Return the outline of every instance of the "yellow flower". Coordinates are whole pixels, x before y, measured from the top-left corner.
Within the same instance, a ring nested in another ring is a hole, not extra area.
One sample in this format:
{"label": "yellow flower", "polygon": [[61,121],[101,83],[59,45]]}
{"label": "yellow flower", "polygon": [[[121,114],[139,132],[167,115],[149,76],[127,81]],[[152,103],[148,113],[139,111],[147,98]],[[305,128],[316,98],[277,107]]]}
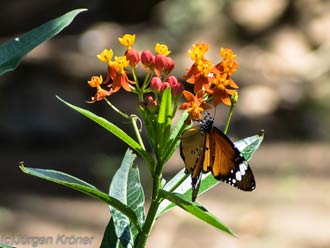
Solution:
{"label": "yellow flower", "polygon": [[204,55],[208,50],[208,45],[206,43],[200,42],[193,44],[193,45],[191,50],[188,50],[188,53],[192,60],[193,60],[197,63],[199,60],[203,60],[204,56]]}
{"label": "yellow flower", "polygon": [[169,55],[171,51],[169,51],[167,45],[158,43],[155,46],[155,51],[157,54],[166,56]]}
{"label": "yellow flower", "polygon": [[221,48],[220,51],[220,56],[224,59],[222,60],[226,60],[233,61],[234,60],[236,56],[231,49],[227,48]]}
{"label": "yellow flower", "polygon": [[113,52],[112,49],[104,49],[101,53],[97,55],[98,59],[103,62],[109,63],[111,60],[113,56]]}
{"label": "yellow flower", "polygon": [[113,66],[117,68],[120,74],[124,73],[124,68],[128,66],[129,66],[129,60],[127,60],[126,56],[115,56],[115,59],[112,63],[111,61],[111,66]]}
{"label": "yellow flower", "polygon": [[126,34],[121,37],[119,38],[118,39],[121,45],[125,46],[126,47],[128,48],[126,49],[131,49],[131,48],[135,42],[135,34],[131,35],[133,34]]}
{"label": "yellow flower", "polygon": [[214,70],[214,65],[212,64],[210,60],[205,59],[203,60],[199,60],[197,66],[198,71],[205,77],[208,77],[210,73],[212,73]]}
{"label": "yellow flower", "polygon": [[103,78],[101,74],[98,78],[98,76],[94,76],[91,78],[92,79],[88,81],[89,86],[93,88],[100,86],[103,82]]}

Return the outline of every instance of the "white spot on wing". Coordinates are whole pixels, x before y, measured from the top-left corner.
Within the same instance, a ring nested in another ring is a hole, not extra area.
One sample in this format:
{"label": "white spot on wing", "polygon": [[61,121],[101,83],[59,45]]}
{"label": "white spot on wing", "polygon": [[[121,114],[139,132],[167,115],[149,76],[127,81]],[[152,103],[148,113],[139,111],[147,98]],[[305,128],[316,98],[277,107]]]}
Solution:
{"label": "white spot on wing", "polygon": [[240,181],[241,181],[242,177],[241,173],[239,172],[241,171],[237,171],[235,175],[237,180]]}
{"label": "white spot on wing", "polygon": [[247,168],[244,162],[239,165],[240,173],[242,176],[245,175],[245,172]]}

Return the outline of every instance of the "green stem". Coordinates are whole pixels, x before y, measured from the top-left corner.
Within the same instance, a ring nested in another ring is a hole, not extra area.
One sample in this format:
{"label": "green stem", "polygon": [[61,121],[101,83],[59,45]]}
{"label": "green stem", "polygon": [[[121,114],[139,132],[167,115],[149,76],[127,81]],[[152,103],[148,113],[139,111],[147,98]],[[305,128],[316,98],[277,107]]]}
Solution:
{"label": "green stem", "polygon": [[125,113],[121,111],[112,104],[111,103],[107,98],[104,98],[104,99],[109,106],[115,111],[123,117],[127,119],[130,119],[130,116]]}
{"label": "green stem", "polygon": [[132,114],[130,116],[125,113],[121,111],[112,104],[111,103],[108,99],[104,98],[107,104],[114,110],[123,117],[127,119],[130,119],[135,133],[138,141],[142,148],[145,150],[145,147],[143,141],[141,137],[139,128],[137,126],[137,120],[139,120],[141,122],[138,116]]}
{"label": "green stem", "polygon": [[140,88],[137,76],[136,75],[136,69],[134,65],[132,68],[131,66],[133,78],[136,84],[136,87],[139,92]]}
{"label": "green stem", "polygon": [[135,133],[139,143],[144,150],[146,150],[142,139],[140,133],[140,131],[137,125],[137,120],[139,120],[141,124],[141,121],[139,117],[135,115],[132,114],[130,117],[133,127]]}
{"label": "green stem", "polygon": [[226,124],[223,132],[224,132],[225,135],[228,131],[231,119],[233,112],[233,108],[234,110],[235,105],[232,104],[230,107],[230,109],[228,115]]}
{"label": "green stem", "polygon": [[161,178],[162,178],[161,174],[163,166],[157,162],[156,169],[153,179],[153,186],[152,199],[150,207],[143,227],[142,231],[139,235],[136,247],[140,248],[144,248],[146,246],[148,237],[149,237],[150,233],[156,217],[158,208],[162,200],[159,194],[159,191],[161,183]]}

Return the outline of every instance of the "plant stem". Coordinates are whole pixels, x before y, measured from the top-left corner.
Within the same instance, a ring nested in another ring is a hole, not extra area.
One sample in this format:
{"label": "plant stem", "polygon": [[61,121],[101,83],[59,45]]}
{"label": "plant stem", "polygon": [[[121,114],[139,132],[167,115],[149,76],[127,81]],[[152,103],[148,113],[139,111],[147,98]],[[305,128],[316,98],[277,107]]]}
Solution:
{"label": "plant stem", "polygon": [[138,238],[137,245],[136,247],[140,248],[144,248],[146,246],[148,237],[149,237],[150,233],[156,217],[158,208],[162,200],[159,194],[160,184],[161,186],[161,181],[162,175],[161,177],[162,168],[163,166],[157,162],[156,169],[153,179],[153,186],[152,199],[151,203],[146,219],[141,233],[140,234]]}
{"label": "plant stem", "polygon": [[226,134],[228,132],[229,126],[231,119],[234,107],[236,106],[232,104],[230,107],[230,109],[228,115],[227,120],[223,133]]}
{"label": "plant stem", "polygon": [[117,108],[112,104],[111,103],[108,99],[104,98],[104,99],[109,106],[115,111],[123,117],[127,119],[130,119],[135,133],[139,143],[144,150],[145,150],[145,147],[143,141],[141,137],[139,128],[137,126],[137,120],[141,121],[138,116],[134,115],[135,114],[130,115],[130,116],[123,112]]}
{"label": "plant stem", "polygon": [[130,119],[130,116],[123,112],[117,108],[112,104],[111,103],[107,98],[104,98],[104,99],[109,106],[115,111],[123,117],[127,119]]}
{"label": "plant stem", "polygon": [[137,137],[139,143],[144,150],[145,150],[145,147],[143,141],[141,137],[139,128],[137,126],[137,120],[139,120],[141,124],[141,121],[138,116],[134,115],[131,115],[130,117],[133,127],[134,130]]}

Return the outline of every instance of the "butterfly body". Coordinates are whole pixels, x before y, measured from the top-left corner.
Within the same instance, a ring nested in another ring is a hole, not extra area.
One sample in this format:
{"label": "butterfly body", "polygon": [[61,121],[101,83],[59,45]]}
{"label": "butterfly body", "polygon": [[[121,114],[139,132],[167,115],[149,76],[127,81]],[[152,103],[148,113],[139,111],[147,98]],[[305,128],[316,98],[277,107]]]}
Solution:
{"label": "butterfly body", "polygon": [[255,189],[255,180],[253,174],[247,161],[241,153],[227,136],[213,125],[213,118],[207,116],[196,126],[191,128],[184,132],[181,138],[180,153],[185,163],[186,173],[191,173],[193,194],[192,195],[193,202],[197,197],[200,184],[203,173],[211,172],[215,178],[244,191],[251,191]]}

